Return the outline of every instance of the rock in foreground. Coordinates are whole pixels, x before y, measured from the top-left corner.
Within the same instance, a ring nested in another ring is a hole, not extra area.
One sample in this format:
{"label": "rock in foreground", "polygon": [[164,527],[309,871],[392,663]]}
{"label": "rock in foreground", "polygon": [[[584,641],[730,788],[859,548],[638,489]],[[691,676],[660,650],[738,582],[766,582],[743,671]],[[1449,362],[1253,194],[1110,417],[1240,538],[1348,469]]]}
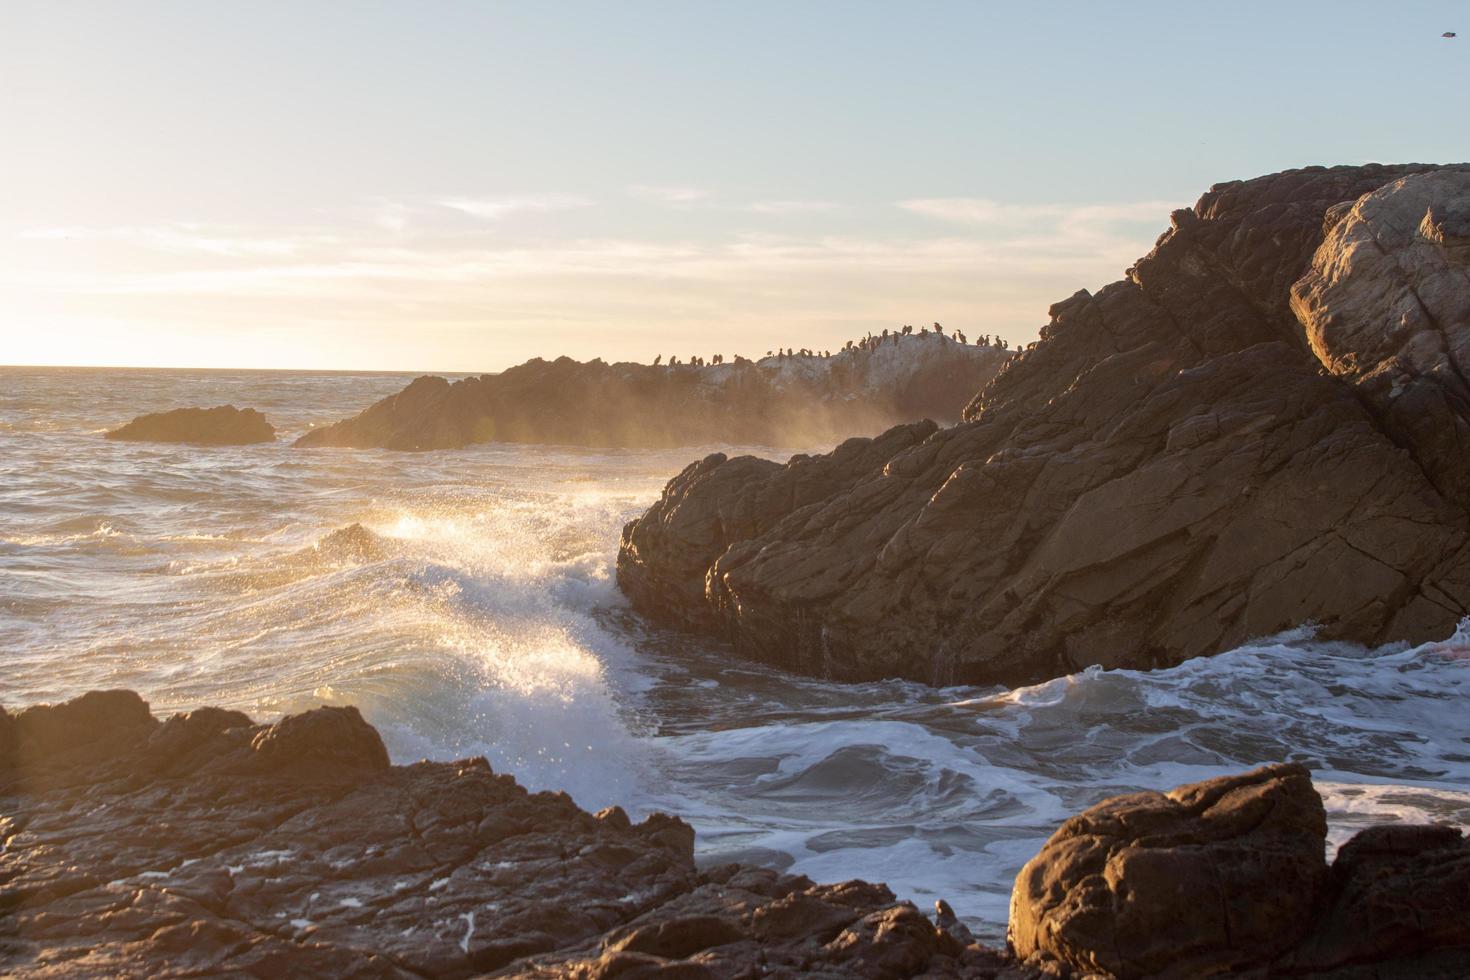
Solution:
{"label": "rock in foreground", "polygon": [[1361,832],[1325,867],[1323,808],[1305,769],[1289,764],[1175,789],[1113,798],[1066,822],[1018,876],[1012,903],[1012,955],[978,946],[944,907],[936,924],[882,886],[859,881],[827,885],[747,865],[696,868],[691,827],[659,813],[635,825],[618,807],[589,815],[561,793],[529,793],[480,759],[392,766],[377,732],[352,708],[323,708],[260,726],[239,712],[206,707],[159,723],[132,691],[110,691],[0,716],[0,974],[23,978],[205,975],[363,977],[781,977],[888,978],[1188,977],[1245,971],[1260,976],[1451,978],[1470,974],[1470,844],[1452,827],[1383,826]]}
{"label": "rock in foreground", "polygon": [[800,446],[821,444],[852,435],[876,433],[897,422],[927,417],[956,421],[972,394],[994,375],[1010,354],[997,348],[965,345],[935,333],[891,338],[872,349],[852,349],[828,357],[796,356],[702,366],[591,362],[535,359],[500,373],[451,382],[427,375],[350,419],[306,433],[294,445],[419,450],[450,449],[491,442],[530,443],[600,447],[662,448],[715,443]]}
{"label": "rock in foreground", "polygon": [[122,427],[105,433],[109,440],[165,442],[223,446],[273,442],[276,437],[274,428],[259,411],[250,408],[238,409],[231,404],[207,409],[194,407],[142,415]]}
{"label": "rock in foreground", "polygon": [[377,733],[351,708],[324,708],[259,726],[239,712],[208,707],[158,722],[135,693],[112,690],[0,717],[0,975],[10,977],[93,977],[187,975],[367,977],[461,977],[499,971],[515,975],[735,977],[767,972],[833,977],[994,976],[1005,966],[1000,954],[960,942],[878,884],[821,885],[769,870],[732,865],[701,871],[694,866],[692,828],[658,813],[635,825],[617,808],[589,815],[563,794],[529,793],[480,759],[392,767]]}
{"label": "rock in foreground", "polygon": [[1454,827],[1389,825],[1364,830],[1343,846],[1330,869],[1324,862],[1326,826],[1322,803],[1304,766],[1280,765],[1178,788],[1168,793],[1140,793],[1112,798],[1067,821],[1019,874],[1012,897],[1009,934],[1012,951],[1027,964],[1059,975],[1097,975],[1124,978],[1240,975],[1452,979],[1470,975],[1470,842]]}
{"label": "rock in foreground", "polygon": [[1373,644],[1448,636],[1470,607],[1470,268],[1464,233],[1470,210],[1470,167],[1372,166],[1294,171],[1215,187],[1186,211],[1124,280],[1056,304],[1039,343],[1010,361],[950,429],[911,425],[786,464],[710,455],[671,480],[660,501],[625,529],[618,562],[618,583],[638,610],[664,623],[730,637],[737,654],[799,672],[851,681],[899,676],[930,683],[1030,683],[1090,666],[1157,668],[1314,621],[1324,637]]}

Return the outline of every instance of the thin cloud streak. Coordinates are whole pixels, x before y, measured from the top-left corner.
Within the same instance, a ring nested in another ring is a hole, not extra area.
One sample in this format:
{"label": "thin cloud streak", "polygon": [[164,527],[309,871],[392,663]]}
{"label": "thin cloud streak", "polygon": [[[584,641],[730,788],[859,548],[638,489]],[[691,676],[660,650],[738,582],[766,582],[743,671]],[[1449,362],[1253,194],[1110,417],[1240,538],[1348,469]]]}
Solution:
{"label": "thin cloud streak", "polygon": [[517,212],[551,212],[578,209],[592,206],[592,201],[579,195],[563,193],[543,193],[503,196],[481,197],[456,197],[441,199],[437,203],[444,207],[461,212],[484,220],[497,221]]}
{"label": "thin cloud streak", "polygon": [[700,202],[709,197],[709,192],[701,188],[678,185],[634,185],[627,188],[627,193],[633,197],[669,205],[688,205]]}

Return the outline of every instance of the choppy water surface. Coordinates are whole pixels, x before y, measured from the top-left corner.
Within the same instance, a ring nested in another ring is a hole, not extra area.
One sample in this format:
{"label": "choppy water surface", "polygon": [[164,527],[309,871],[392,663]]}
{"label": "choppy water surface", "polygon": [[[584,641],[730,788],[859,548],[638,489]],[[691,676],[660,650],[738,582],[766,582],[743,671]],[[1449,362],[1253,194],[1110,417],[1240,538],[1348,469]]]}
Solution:
{"label": "choppy water surface", "polygon": [[[1157,673],[1090,671],[1025,689],[929,688],[898,682],[844,687],[732,662],[717,646],[642,626],[612,584],[617,534],[685,463],[713,447],[667,452],[613,452],[505,446],[432,454],[290,449],[288,441],[314,423],[334,421],[403,386],[407,376],[380,375],[0,369],[0,703],[59,700],[96,687],[136,687],[160,713],[210,703],[242,708],[262,718],[323,703],[355,703],[382,730],[396,761],[482,754],[533,789],[564,789],[590,809],[618,802],[636,814],[665,808],[693,822],[705,858],[759,861],[830,881],[862,875],[926,906],[944,896],[991,940],[1001,938],[1012,877],[1064,817],[1115,792],[1173,785],[1270,761],[1299,760],[1313,767],[1327,798],[1334,842],[1370,821],[1435,819],[1470,825],[1470,637],[1373,651],[1313,642],[1307,630]],[[278,445],[219,449],[105,442],[99,433],[144,411],[228,402],[262,408],[284,435]],[[332,535],[357,522],[372,533]]]}

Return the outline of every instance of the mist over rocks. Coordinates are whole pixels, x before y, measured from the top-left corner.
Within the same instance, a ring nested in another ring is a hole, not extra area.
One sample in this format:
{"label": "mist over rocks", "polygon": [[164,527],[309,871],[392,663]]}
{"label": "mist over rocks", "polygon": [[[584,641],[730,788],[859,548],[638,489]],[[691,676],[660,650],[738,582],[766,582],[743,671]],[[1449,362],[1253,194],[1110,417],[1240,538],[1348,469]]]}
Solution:
{"label": "mist over rocks", "polygon": [[785,446],[817,445],[853,435],[877,433],[896,423],[929,417],[955,422],[974,391],[988,381],[1013,353],[996,347],[967,345],[936,333],[893,336],[870,349],[849,349],[827,356],[797,355],[701,365],[534,359],[500,373],[451,381],[427,375],[350,419],[310,431],[294,442],[298,447],[346,447],[409,450],[454,449],[487,442],[556,444],[606,448],[663,448],[714,443]]}
{"label": "mist over rocks", "polygon": [[530,793],[480,759],[392,766],[377,733],[353,707],[323,707],[264,726],[237,711],[206,707],[158,721],[135,692],[104,691],[0,716],[0,972],[17,978],[176,975],[432,977],[784,976],[986,978],[1194,976],[1234,970],[1309,977],[1460,977],[1470,965],[1470,844],[1454,827],[1385,825],[1359,832],[1327,867],[1323,807],[1304,767],[1284,764],[1175,789],[1116,796],[1066,821],[1018,875],[1012,901],[1009,952],[981,947],[943,906],[934,921],[878,883],[823,884],[751,865],[696,866],[693,828],[661,813],[635,823],[617,806],[591,815],[562,793]]}
{"label": "mist over rocks", "polygon": [[138,416],[124,426],[104,434],[108,440],[163,442],[218,446],[256,444],[276,441],[275,430],[262,413],[252,408],[238,409],[232,404],[210,408],[189,407]]}
{"label": "mist over rocks", "polygon": [[1056,303],[1039,343],[1015,356],[970,402],[961,425],[920,433],[910,427],[781,466],[711,456],[680,473],[645,515],[624,528],[617,581],[636,609],[659,622],[728,637],[739,656],[839,681],[902,677],[929,683],[1025,684],[1092,666],[1150,668],[1231,649],[1252,638],[1315,622],[1322,637],[1374,644],[1443,638],[1470,609],[1470,472],[1463,449],[1470,420],[1470,268],[1462,245],[1470,166],[1369,166],[1303,169],[1216,186],[1185,211],[1121,282]]}

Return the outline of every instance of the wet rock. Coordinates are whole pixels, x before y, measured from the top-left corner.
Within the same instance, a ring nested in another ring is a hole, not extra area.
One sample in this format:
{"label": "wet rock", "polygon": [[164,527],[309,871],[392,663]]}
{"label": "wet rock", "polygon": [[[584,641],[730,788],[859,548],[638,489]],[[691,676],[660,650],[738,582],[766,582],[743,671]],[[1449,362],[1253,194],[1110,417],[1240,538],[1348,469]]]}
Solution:
{"label": "wet rock", "polygon": [[841,681],[901,677],[929,683],[1023,684],[1072,673],[1088,666],[1151,668],[1225,650],[1312,621],[1325,638],[1375,643],[1443,638],[1470,609],[1470,469],[1465,452],[1470,395],[1464,387],[1470,284],[1452,250],[1470,167],[1372,166],[1303,169],[1216,187],[1185,211],[1123,281],[1057,303],[1037,345],[1016,357],[970,402],[963,424],[919,434],[911,430],[784,466],[711,456],[672,480],[660,501],[625,529],[618,561],[618,582],[636,609],[659,622],[728,637],[738,656]]}
{"label": "wet rock", "polygon": [[773,358],[699,367],[535,359],[500,373],[455,381],[427,375],[352,418],[311,431],[294,443],[302,447],[346,447],[424,450],[458,448],[488,442],[535,443],[602,447],[668,447],[718,443],[797,446],[820,444],[854,435],[877,433],[896,423],[927,417],[956,421],[973,392],[995,375],[1011,353],[991,347],[968,346],[930,333],[880,345],[875,351],[845,351],[831,357]]}
{"label": "wet rock", "polygon": [[359,523],[354,523],[327,534],[297,556],[304,559],[359,563],[379,561],[391,555],[394,549],[388,540],[372,532]]}
{"label": "wet rock", "polygon": [[250,408],[238,409],[230,404],[207,409],[191,407],[139,416],[124,426],[106,433],[109,440],[185,443],[204,445],[238,445],[271,442],[276,438],[274,428],[259,411]]}
{"label": "wet rock", "polygon": [[387,751],[377,731],[365,722],[356,708],[349,707],[324,707],[285,718],[254,735],[251,746],[262,768],[275,773],[289,773],[304,778],[339,779],[386,770],[390,767]]}
{"label": "wet rock", "polygon": [[[11,751],[16,764],[39,758],[66,756],[74,750],[87,747],[103,741],[128,741],[151,730],[156,723],[143,700],[135,692],[123,690],[89,692],[71,701],[56,705],[40,705],[23,709],[9,720]],[[0,747],[7,740],[0,736]]]}
{"label": "wet rock", "polygon": [[996,975],[1005,959],[938,930],[885,888],[858,882],[823,886],[768,870],[733,865],[702,872],[694,866],[692,828],[661,813],[635,824],[617,807],[593,816],[561,793],[530,793],[480,759],[392,767],[377,734],[353,708],[322,708],[260,726],[239,712],[206,707],[157,723],[132,692],[98,692],[61,705],[0,714],[0,747],[18,745],[0,769],[0,969],[5,977],[195,975],[367,977],[463,977],[499,971],[508,976],[748,976],[766,970],[836,977]]}

